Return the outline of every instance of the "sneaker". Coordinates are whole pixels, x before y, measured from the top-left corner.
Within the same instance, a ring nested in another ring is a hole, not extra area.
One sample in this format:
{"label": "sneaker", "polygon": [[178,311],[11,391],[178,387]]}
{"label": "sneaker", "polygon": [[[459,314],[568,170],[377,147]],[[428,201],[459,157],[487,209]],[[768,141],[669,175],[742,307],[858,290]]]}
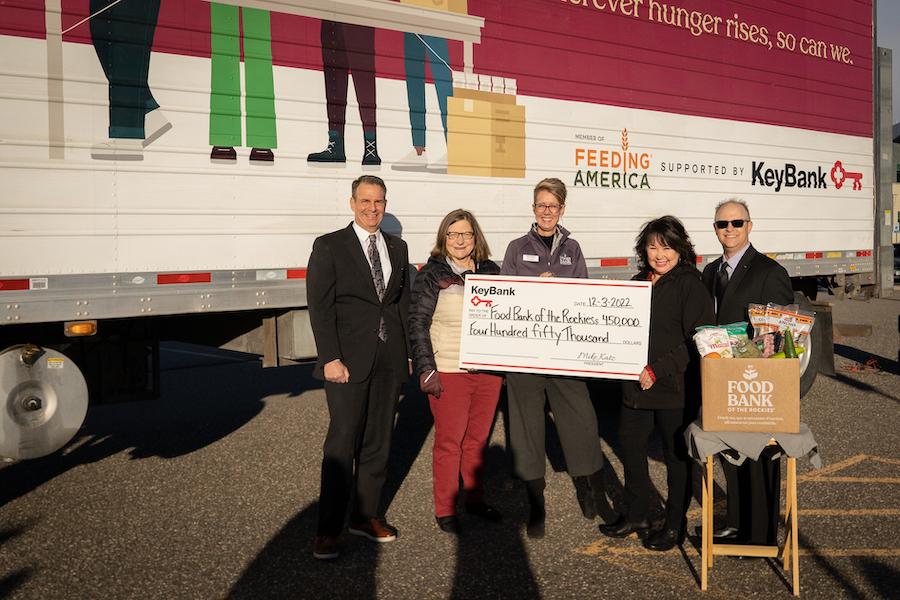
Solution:
{"label": "sneaker", "polygon": [[141,139],[123,138],[111,138],[106,141],[93,145],[91,149],[91,155],[93,159],[108,160],[118,160],[143,161],[143,147]]}
{"label": "sneaker", "polygon": [[316,536],[314,540],[313,551],[313,557],[320,560],[329,560],[337,558],[339,556],[338,545],[338,538],[335,536]]}
{"label": "sneaker", "polygon": [[342,163],[346,162],[346,158],[344,150],[344,144],[342,136],[336,131],[329,131],[329,141],[325,150],[316,153],[312,153],[308,155],[307,161],[313,163]]}
{"label": "sneaker", "polygon": [[385,543],[395,541],[398,534],[397,529],[389,525],[380,519],[374,518],[370,518],[366,520],[358,523],[351,523],[348,529],[349,533],[367,538],[372,541],[379,543]]}
{"label": "sneaker", "polygon": [[381,160],[378,154],[376,140],[373,135],[372,137],[366,136],[364,140],[365,146],[364,155],[362,161],[362,166],[377,166],[381,164]]}
{"label": "sneaker", "polygon": [[157,108],[145,115],[145,128],[146,136],[141,145],[145,148],[158,139],[167,132],[172,129],[172,125],[161,109]]}
{"label": "sneaker", "polygon": [[424,151],[420,156],[414,148],[409,153],[394,163],[392,168],[398,170],[426,170],[428,166],[427,151]]}
{"label": "sneaker", "polygon": [[429,171],[442,172],[446,172],[448,165],[448,155],[445,153],[434,160],[429,160],[427,166]]}

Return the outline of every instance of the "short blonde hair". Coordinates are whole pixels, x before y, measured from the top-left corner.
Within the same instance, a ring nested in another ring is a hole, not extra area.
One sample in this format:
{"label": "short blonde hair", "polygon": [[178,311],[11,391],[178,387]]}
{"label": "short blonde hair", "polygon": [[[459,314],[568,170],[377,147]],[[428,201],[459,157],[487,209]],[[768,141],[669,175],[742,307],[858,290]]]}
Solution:
{"label": "short blonde hair", "polygon": [[559,202],[561,206],[565,206],[567,191],[565,184],[559,178],[545,178],[538,182],[534,189],[533,196],[533,201],[536,202],[537,200],[538,193],[542,191],[546,191],[553,195]]}

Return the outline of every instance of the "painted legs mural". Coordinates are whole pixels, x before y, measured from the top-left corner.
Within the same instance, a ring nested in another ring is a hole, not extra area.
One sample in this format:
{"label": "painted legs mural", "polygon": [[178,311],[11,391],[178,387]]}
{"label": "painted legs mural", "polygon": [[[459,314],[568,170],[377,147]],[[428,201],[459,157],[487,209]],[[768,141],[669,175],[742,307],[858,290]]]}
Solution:
{"label": "painted legs mural", "polygon": [[428,60],[433,78],[441,116],[445,141],[447,137],[447,98],[452,95],[452,74],[449,65],[448,41],[444,38],[408,33],[404,33],[404,65],[413,149],[393,167],[398,170],[424,170],[429,167],[446,169],[447,157],[437,158],[426,154],[426,132],[425,67]]}
{"label": "painted legs mural", "polygon": [[[250,161],[274,161],[274,150],[277,146],[270,24],[270,13],[266,11],[210,2],[211,32],[211,79],[209,139],[212,149],[210,158],[220,160],[237,160],[235,146],[242,146],[242,124],[240,77],[241,40],[243,44],[245,75],[246,146],[251,147]],[[241,36],[240,24],[244,32]]]}
{"label": "painted legs mural", "polygon": [[92,146],[92,157],[96,159],[142,160],[144,148],[170,129],[171,125],[162,113],[148,85],[148,76],[152,46],[161,0],[126,0],[116,3],[106,0],[90,0],[90,26],[91,40],[108,82],[109,109],[108,140]]}
{"label": "painted legs mural", "polygon": [[344,135],[348,87],[348,75],[352,74],[364,136],[364,152],[361,165],[381,165],[381,160],[377,151],[376,134],[375,52],[374,43],[374,28],[327,21],[321,21],[321,39],[327,107],[329,141],[325,150],[310,154],[307,160],[311,163],[346,163]]}

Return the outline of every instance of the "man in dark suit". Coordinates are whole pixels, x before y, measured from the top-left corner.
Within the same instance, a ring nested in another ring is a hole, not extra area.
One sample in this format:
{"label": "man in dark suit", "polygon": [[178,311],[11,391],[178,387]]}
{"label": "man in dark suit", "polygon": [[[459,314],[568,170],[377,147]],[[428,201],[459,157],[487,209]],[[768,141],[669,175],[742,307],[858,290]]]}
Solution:
{"label": "man in dark suit", "polygon": [[[756,251],[749,241],[752,223],[747,205],[741,200],[729,199],[719,205],[715,212],[714,229],[723,250],[723,256],[707,265],[702,274],[703,282],[716,300],[717,324],[723,324],[748,320],[747,308],[749,303],[766,304],[770,302],[783,305],[793,302],[792,286],[786,270],[774,260]],[[733,540],[756,545],[771,545],[776,543],[780,497],[780,462],[766,450],[758,461],[747,459],[739,468],[725,459],[721,461],[726,478],[727,492],[727,511],[726,526],[712,534],[720,541]]]}
{"label": "man in dark suit", "polygon": [[349,532],[377,542],[395,541],[398,530],[387,524],[378,504],[385,479],[395,410],[402,384],[409,376],[406,326],[410,294],[407,246],[402,240],[379,229],[386,207],[386,186],[380,178],[366,174],[353,181],[350,203],[355,219],[348,227],[316,238],[308,264],[307,295],[309,314],[318,354],[314,375],[323,380],[331,420],[323,448],[318,528],[313,553],[318,560],[338,557],[338,539],[349,507],[350,511]]}

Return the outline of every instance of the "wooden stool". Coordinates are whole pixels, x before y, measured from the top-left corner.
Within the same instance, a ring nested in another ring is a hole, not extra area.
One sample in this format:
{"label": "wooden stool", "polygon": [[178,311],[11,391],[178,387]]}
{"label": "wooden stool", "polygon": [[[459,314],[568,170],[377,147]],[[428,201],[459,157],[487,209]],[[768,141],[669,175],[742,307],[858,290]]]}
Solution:
{"label": "wooden stool", "polygon": [[[800,596],[798,548],[797,498],[796,458],[787,457],[787,475],[784,520],[786,535],[784,546],[746,545],[715,543],[712,536],[713,532],[714,483],[713,474],[713,456],[707,456],[703,475],[701,541],[701,590],[705,591],[708,587],[708,571],[713,567],[713,556],[718,555],[732,556],[737,555],[760,557],[782,558],[784,571],[792,571],[792,591],[794,596]],[[774,438],[768,445],[776,445]]]}

